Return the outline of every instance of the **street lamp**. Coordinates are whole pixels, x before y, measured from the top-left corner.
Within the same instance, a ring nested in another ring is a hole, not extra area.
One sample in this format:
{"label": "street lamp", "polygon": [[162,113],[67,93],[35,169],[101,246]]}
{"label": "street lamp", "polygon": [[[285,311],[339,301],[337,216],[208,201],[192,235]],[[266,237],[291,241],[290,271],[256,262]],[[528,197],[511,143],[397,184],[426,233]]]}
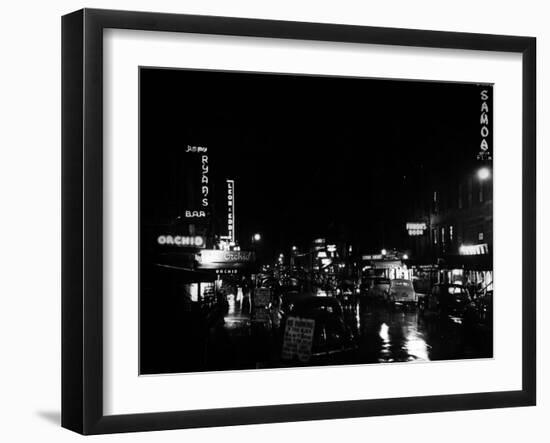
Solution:
{"label": "street lamp", "polygon": [[297,251],[297,246],[292,246],[292,251],[295,252]]}
{"label": "street lamp", "polygon": [[384,257],[387,253],[387,250],[386,249],[382,249],[381,252],[381,253]]}
{"label": "street lamp", "polygon": [[254,254],[254,258],[257,262],[259,261],[257,255],[257,244],[261,239],[261,235],[258,233],[256,233],[252,235],[252,246]]}
{"label": "street lamp", "polygon": [[477,175],[480,180],[482,181],[487,180],[490,176],[490,172],[489,168],[485,167],[481,167],[477,172]]}

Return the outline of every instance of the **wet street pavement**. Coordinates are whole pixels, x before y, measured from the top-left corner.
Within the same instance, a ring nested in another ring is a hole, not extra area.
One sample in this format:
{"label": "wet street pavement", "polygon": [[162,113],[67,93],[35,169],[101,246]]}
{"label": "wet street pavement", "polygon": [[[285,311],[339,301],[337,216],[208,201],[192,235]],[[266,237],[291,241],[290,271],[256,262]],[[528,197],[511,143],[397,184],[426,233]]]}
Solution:
{"label": "wet street pavement", "polygon": [[492,336],[489,330],[480,327],[471,329],[447,317],[442,318],[425,315],[419,312],[417,308],[403,309],[394,309],[387,306],[368,306],[356,311],[357,334],[358,348],[357,363],[379,363],[421,361],[473,358],[492,358]]}
{"label": "wet street pavement", "polygon": [[[478,327],[468,328],[448,317],[442,318],[422,314],[417,308],[391,308],[386,305],[362,306],[357,305],[345,308],[345,321],[353,332],[356,351],[344,360],[328,360],[320,365],[382,363],[464,359],[492,357],[492,335],[489,328]],[[223,328],[215,333],[215,339],[210,348],[210,370],[266,368],[285,366],[280,359],[280,341],[271,333],[260,328],[253,330],[254,326],[250,321],[249,315],[232,302],[229,311],[225,317]]]}

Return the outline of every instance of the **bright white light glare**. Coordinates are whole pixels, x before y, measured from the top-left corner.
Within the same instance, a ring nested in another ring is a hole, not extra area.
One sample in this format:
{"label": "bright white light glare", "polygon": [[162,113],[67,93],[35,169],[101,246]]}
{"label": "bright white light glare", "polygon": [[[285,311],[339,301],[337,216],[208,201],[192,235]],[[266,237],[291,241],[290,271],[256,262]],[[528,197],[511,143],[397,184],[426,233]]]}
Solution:
{"label": "bright white light glare", "polygon": [[261,239],[261,235],[259,233],[255,233],[253,237],[254,239],[254,241],[260,241]]}
{"label": "bright white light glare", "polygon": [[296,246],[292,246],[292,251],[297,251],[297,247]]}
{"label": "bright white light glare", "polygon": [[382,324],[380,327],[379,335],[381,339],[385,342],[389,342],[389,327],[386,323],[382,323]]}
{"label": "bright white light glare", "polygon": [[408,260],[408,258],[409,258],[407,254],[404,254],[403,257],[404,260]]}
{"label": "bright white light glare", "polygon": [[381,252],[382,255],[386,255],[387,254],[387,250],[386,249],[382,249]]}
{"label": "bright white light glare", "polygon": [[490,176],[490,172],[489,168],[485,167],[484,167],[480,169],[479,169],[477,173],[479,179],[481,180],[485,180],[489,178]]}
{"label": "bright white light glare", "polygon": [[488,254],[489,250],[488,246],[485,242],[484,244],[466,245],[462,244],[459,248],[459,254],[462,255],[479,255]]}

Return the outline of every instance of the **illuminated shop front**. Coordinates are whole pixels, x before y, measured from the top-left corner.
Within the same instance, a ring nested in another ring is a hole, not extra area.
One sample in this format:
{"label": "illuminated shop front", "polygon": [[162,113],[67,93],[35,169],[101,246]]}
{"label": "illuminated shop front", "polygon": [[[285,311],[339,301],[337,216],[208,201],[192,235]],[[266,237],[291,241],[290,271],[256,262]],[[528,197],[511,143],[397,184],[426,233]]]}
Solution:
{"label": "illuminated shop front", "polygon": [[492,252],[485,242],[480,244],[475,244],[461,245],[459,248],[459,254],[449,255],[440,260],[440,266],[441,281],[466,285],[473,287],[477,291],[493,290],[493,261]]}

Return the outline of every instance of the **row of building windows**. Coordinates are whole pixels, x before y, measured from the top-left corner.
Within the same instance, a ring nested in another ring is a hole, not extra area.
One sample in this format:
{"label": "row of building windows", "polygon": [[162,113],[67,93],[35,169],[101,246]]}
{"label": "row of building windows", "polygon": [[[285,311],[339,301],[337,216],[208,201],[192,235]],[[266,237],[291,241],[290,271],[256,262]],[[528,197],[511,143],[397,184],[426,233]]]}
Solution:
{"label": "row of building windows", "polygon": [[435,213],[446,210],[455,208],[462,209],[472,207],[477,204],[481,204],[492,199],[492,187],[490,182],[472,179],[454,186],[442,195],[446,195],[443,199],[440,191],[433,191],[432,205],[432,209]]}
{"label": "row of building windows", "polygon": [[447,226],[443,226],[432,228],[431,233],[431,238],[433,245],[438,245],[442,246],[449,245],[453,245],[457,240],[470,242],[485,241],[484,226],[478,226],[470,227],[462,232],[460,240],[456,238],[455,226],[451,225]]}
{"label": "row of building windows", "polygon": [[443,244],[450,243],[452,244],[454,241],[454,228],[451,224],[447,227],[443,226],[432,229],[432,240],[434,245],[437,245],[439,243]]}

